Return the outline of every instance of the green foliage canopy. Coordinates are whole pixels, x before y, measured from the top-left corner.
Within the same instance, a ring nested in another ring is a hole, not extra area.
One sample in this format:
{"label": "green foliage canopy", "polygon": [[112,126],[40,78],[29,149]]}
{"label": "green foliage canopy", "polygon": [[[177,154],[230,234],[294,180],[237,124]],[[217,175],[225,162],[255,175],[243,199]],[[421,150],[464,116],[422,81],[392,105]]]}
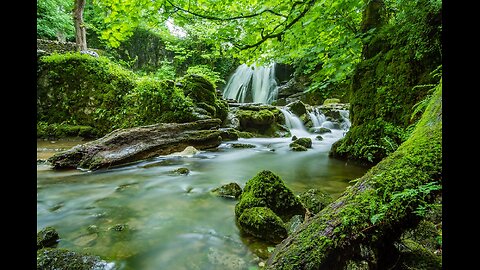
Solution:
{"label": "green foliage canopy", "polygon": [[72,0],[37,0],[37,38],[41,38],[54,40],[55,39],[64,39],[70,41],[74,40],[74,28],[72,16],[73,2]]}

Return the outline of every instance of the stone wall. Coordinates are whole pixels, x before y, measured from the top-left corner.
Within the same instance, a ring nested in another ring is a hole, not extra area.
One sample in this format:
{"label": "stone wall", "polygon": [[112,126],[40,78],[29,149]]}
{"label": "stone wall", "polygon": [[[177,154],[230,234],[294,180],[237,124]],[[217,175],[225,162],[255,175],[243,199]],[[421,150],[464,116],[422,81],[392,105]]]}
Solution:
{"label": "stone wall", "polygon": [[51,53],[55,52],[60,53],[64,53],[68,52],[77,51],[77,47],[76,43],[72,42],[63,42],[51,40],[41,39],[37,39],[37,51],[41,50],[47,53]]}

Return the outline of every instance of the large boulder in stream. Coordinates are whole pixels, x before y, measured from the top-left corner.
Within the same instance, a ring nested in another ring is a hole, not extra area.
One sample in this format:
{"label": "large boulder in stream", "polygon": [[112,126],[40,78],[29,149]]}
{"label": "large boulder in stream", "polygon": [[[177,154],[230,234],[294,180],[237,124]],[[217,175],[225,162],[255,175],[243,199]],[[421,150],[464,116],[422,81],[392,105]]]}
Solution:
{"label": "large boulder in stream", "polygon": [[79,168],[93,170],[115,166],[150,158],[160,155],[166,155],[184,150],[188,146],[192,146],[198,149],[202,150],[216,147],[221,144],[222,139],[221,135],[223,131],[217,130],[221,123],[220,119],[207,119],[194,122],[184,123],[163,123],[126,129],[118,129],[97,140],[76,146],[64,152],[55,155],[48,159],[55,169],[64,168]]}
{"label": "large boulder in stream", "polygon": [[278,243],[287,236],[287,231],[285,223],[289,221],[294,215],[305,215],[305,209],[299,200],[288,187],[286,187],[281,178],[272,172],[267,170],[260,172],[247,182],[238,202],[235,207],[235,213],[238,225],[243,232],[264,240]]}

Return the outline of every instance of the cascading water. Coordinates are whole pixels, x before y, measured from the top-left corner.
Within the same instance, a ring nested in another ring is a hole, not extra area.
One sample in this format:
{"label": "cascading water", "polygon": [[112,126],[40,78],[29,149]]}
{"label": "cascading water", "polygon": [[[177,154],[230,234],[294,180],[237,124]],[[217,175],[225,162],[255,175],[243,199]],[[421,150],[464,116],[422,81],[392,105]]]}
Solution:
{"label": "cascading water", "polygon": [[306,129],[302,121],[294,114],[290,111],[284,108],[283,108],[278,109],[282,112],[285,117],[285,121],[286,125],[289,129],[292,136],[294,135],[298,137],[306,136],[310,136],[311,135]]}
{"label": "cascading water", "polygon": [[325,115],[320,112],[318,108],[314,108],[313,111],[307,113],[312,121],[313,125],[313,127],[321,127],[323,122],[325,122],[326,118]]}
{"label": "cascading water", "polygon": [[275,65],[273,64],[266,67],[261,66],[257,67],[256,65],[248,66],[246,64],[242,64],[236,69],[235,73],[231,76],[226,85],[223,92],[223,97],[227,99],[234,99],[243,103],[248,102],[270,104],[277,99],[277,88],[278,86],[275,77]]}

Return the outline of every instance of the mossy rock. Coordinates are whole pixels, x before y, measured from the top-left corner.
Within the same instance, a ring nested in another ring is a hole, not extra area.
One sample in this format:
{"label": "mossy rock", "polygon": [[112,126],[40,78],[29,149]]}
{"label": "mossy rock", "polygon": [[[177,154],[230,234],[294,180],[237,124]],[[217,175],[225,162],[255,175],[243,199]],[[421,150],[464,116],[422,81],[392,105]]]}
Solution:
{"label": "mossy rock", "polygon": [[239,202],[235,205],[235,214],[238,219],[246,209],[254,207],[268,207],[283,220],[287,221],[294,215],[298,214],[302,215],[306,212],[301,203],[298,199],[288,187],[287,188],[279,176],[268,170],[265,170],[260,172],[248,181],[245,186]]}
{"label": "mossy rock", "polygon": [[172,171],[173,174],[182,175],[187,175],[191,172],[190,171],[188,168],[182,167],[180,168],[178,168]]}
{"label": "mossy rock", "polygon": [[340,99],[336,98],[327,98],[329,99],[325,99],[323,103],[323,105],[335,104],[340,103]]}
{"label": "mossy rock", "polygon": [[258,238],[275,243],[280,243],[285,237],[286,239],[288,233],[284,223],[281,218],[276,215],[272,210],[266,207],[253,207],[244,210],[238,219],[238,224],[241,229],[245,232]]}
{"label": "mossy rock", "polygon": [[255,148],[256,146],[252,144],[242,143],[232,143],[230,144],[232,148],[239,148],[243,149],[248,148]]}
{"label": "mossy rock", "polygon": [[301,145],[302,146],[306,148],[312,148],[312,140],[309,138],[301,137],[303,138],[299,138],[293,141],[290,145],[295,144]]}
{"label": "mossy rock", "polygon": [[292,151],[299,151],[297,152],[304,151],[308,151],[308,150],[305,146],[298,144],[294,142],[292,143],[290,143],[289,146]]}
{"label": "mossy rock", "polygon": [[211,189],[211,193],[217,196],[228,198],[231,198],[238,199],[241,194],[242,194],[242,190],[240,186],[236,183],[230,183],[221,186],[212,190]]}
{"label": "mossy rock", "polygon": [[37,250],[42,248],[49,247],[54,247],[58,244],[59,236],[55,228],[48,226],[50,227],[46,227],[37,233]]}
{"label": "mossy rock", "polygon": [[305,208],[310,212],[313,214],[317,214],[319,212],[329,204],[333,201],[333,198],[327,193],[317,189],[310,189],[305,192],[299,195],[299,199],[302,203]]}
{"label": "mossy rock", "polygon": [[269,110],[264,109],[266,110],[253,111],[255,110],[238,110],[236,114],[240,122],[241,127],[245,128],[254,127],[263,127],[271,125],[275,123],[275,117],[274,113]]}
{"label": "mossy rock", "polygon": [[100,258],[100,257],[87,254],[84,254],[64,249],[42,248],[44,249],[37,250],[37,269],[64,269],[87,270],[103,270],[112,269],[112,263],[108,263]]}
{"label": "mossy rock", "polygon": [[410,239],[406,239],[401,242],[400,247],[400,256],[399,263],[407,268],[404,269],[442,269],[442,257],[436,254],[430,250],[426,248],[419,243]]}
{"label": "mossy rock", "polygon": [[287,106],[289,110],[297,116],[300,117],[306,114],[307,110],[306,111],[306,106],[302,101],[298,100],[286,105]]}

